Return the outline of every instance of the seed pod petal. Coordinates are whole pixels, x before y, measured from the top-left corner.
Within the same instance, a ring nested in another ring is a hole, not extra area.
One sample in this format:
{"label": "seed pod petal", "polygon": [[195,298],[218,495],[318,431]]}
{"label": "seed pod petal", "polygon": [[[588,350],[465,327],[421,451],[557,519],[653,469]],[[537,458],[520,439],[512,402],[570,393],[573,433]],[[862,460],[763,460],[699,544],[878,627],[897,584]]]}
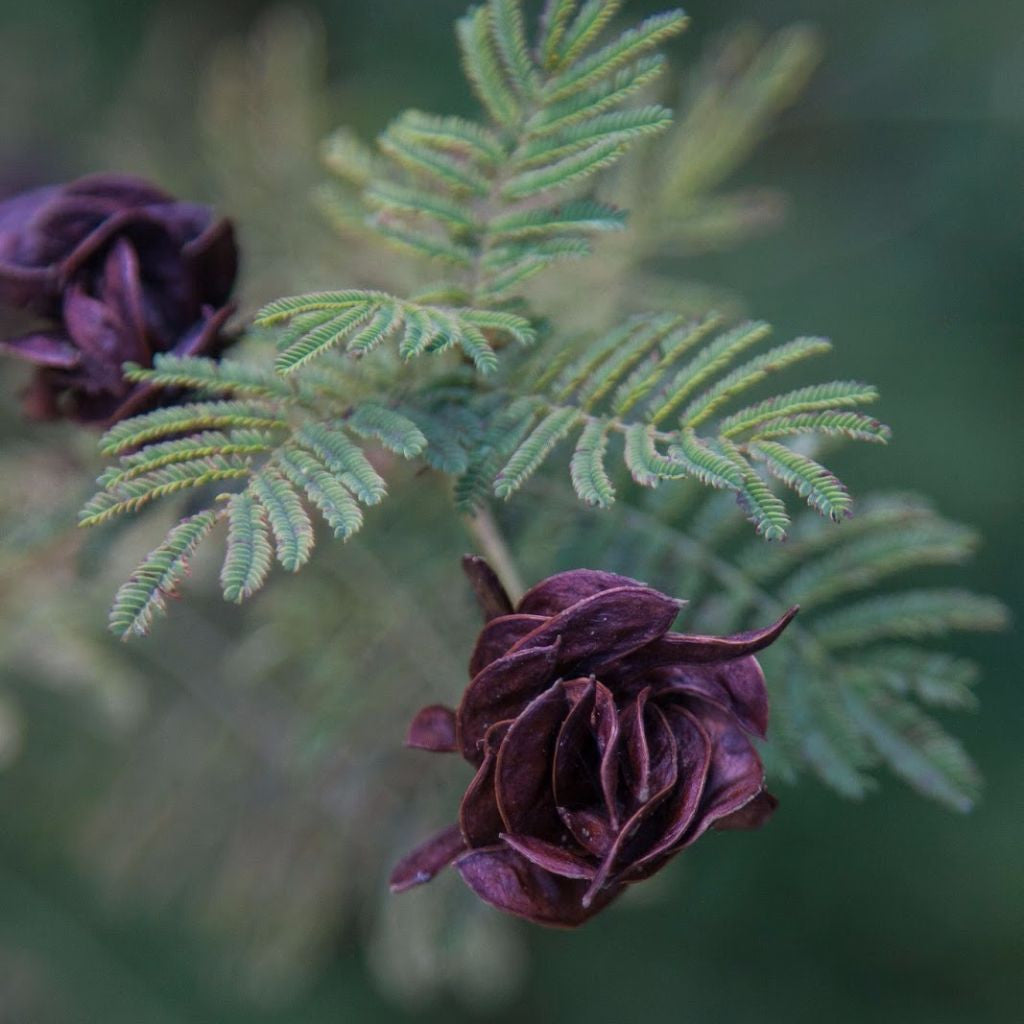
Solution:
{"label": "seed pod petal", "polygon": [[495,572],[482,557],[467,555],[462,558],[463,569],[472,586],[486,621],[512,614],[513,610],[512,602]]}
{"label": "seed pod petal", "polygon": [[768,702],[764,676],[759,664],[752,655],[717,663],[682,666],[664,673],[665,691],[659,687],[659,695],[666,696],[668,692],[681,695],[689,694],[711,703],[733,716],[746,731],[764,738],[767,732],[768,720]]}
{"label": "seed pod petal", "polygon": [[556,837],[562,827],[556,811],[554,791],[551,780],[552,762],[561,725],[570,709],[562,684],[557,683],[530,703],[512,723],[499,749],[496,766],[495,793],[497,804],[507,832],[538,836],[545,839]]}
{"label": "seed pod petal", "polygon": [[469,670],[471,679],[493,662],[509,652],[514,645],[547,621],[543,616],[513,614],[492,619],[486,623],[479,636],[470,659]]}
{"label": "seed pod petal", "polygon": [[436,874],[450,863],[466,849],[459,826],[449,826],[421,844],[400,861],[391,874],[389,882],[392,892],[398,893],[431,880]]}
{"label": "seed pod petal", "polygon": [[452,752],[457,750],[455,710],[442,705],[432,705],[422,709],[414,718],[409,728],[405,746],[437,752]]}
{"label": "seed pod petal", "polygon": [[489,729],[484,740],[484,754],[482,762],[461,801],[459,816],[460,826],[467,845],[473,848],[497,844],[506,827],[499,810],[495,794],[495,777],[498,750],[512,723],[511,720],[496,724]]}
{"label": "seed pod petal", "polygon": [[595,874],[595,867],[582,857],[578,856],[561,846],[527,835],[518,835],[502,834],[500,838],[507,845],[521,854],[537,866],[553,874],[568,878],[592,880]]}
{"label": "seed pod petal", "polygon": [[582,600],[550,618],[513,647],[511,653],[533,647],[547,646],[560,639],[561,645],[558,657],[558,667],[563,670],[573,669],[576,675],[593,670],[600,665],[612,662],[664,636],[679,610],[679,602],[649,588],[637,586],[630,586],[606,590]]}
{"label": "seed pod petal", "polygon": [[490,664],[473,678],[463,697],[457,713],[459,741],[464,757],[475,765],[481,760],[480,747],[487,730],[495,723],[516,717],[535,697],[551,685],[556,664],[559,645],[557,641],[549,646],[538,646],[511,653]]}
{"label": "seed pod petal", "polygon": [[607,891],[589,907],[583,907],[582,899],[587,887],[586,880],[567,879],[538,867],[517,851],[504,845],[469,851],[454,863],[462,878],[481,899],[498,909],[540,924],[557,927],[575,927],[583,923],[609,903],[619,893]]}
{"label": "seed pod petal", "polygon": [[551,576],[528,591],[520,601],[516,612],[550,617],[589,597],[608,590],[626,587],[645,587],[646,585],[630,578],[611,573],[586,569],[576,569]]}

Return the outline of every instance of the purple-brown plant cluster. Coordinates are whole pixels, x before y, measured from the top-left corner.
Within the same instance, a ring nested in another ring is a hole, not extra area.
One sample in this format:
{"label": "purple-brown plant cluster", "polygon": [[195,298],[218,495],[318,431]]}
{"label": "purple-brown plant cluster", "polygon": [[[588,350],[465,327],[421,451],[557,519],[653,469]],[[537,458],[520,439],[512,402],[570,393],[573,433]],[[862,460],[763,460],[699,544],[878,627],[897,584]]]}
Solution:
{"label": "purple-brown plant cluster", "polygon": [[762,764],[750,737],[765,737],[769,710],[764,677],[754,654],[778,638],[796,609],[766,629],[727,637],[689,635],[670,631],[682,603],[630,578],[584,568],[559,574],[538,583],[514,608],[492,570],[479,558],[464,561],[487,618],[470,660],[470,683],[457,710],[437,705],[423,709],[410,725],[409,746],[459,753],[477,770],[462,800],[458,822],[419,846],[397,866],[390,881],[397,892],[429,880],[450,862],[478,896],[500,909],[542,924],[567,927],[580,925],[615,899],[626,887],[649,877],[709,829],[753,829],[768,819],[777,803],[765,790]]}
{"label": "purple-brown plant cluster", "polygon": [[36,418],[68,417],[86,422],[109,423],[131,415],[158,401],[154,388],[125,380],[121,369],[126,361],[149,367],[156,353],[217,356],[233,339],[222,330],[233,309],[229,302],[237,271],[238,256],[231,222],[215,218],[209,207],[180,201],[143,180],[126,175],[100,174],[26,192],[0,203],[0,303],[39,317],[39,326],[14,339],[0,342],[0,349],[34,364],[38,369],[25,399],[26,411]]}

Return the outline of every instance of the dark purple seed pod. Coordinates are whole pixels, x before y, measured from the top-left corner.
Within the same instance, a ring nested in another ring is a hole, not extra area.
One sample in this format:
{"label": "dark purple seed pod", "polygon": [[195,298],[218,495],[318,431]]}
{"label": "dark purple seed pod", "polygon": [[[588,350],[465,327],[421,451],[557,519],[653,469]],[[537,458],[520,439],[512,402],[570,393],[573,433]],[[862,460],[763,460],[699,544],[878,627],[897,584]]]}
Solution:
{"label": "dark purple seed pod", "polygon": [[487,619],[470,660],[470,683],[457,710],[434,705],[418,713],[410,728],[407,744],[423,749],[459,753],[477,769],[460,805],[459,821],[411,852],[395,869],[390,882],[396,892],[427,881],[450,862],[480,897],[497,908],[544,925],[577,927],[611,902],[627,886],[649,877],[709,829],[751,829],[766,822],[777,803],[764,789],[764,770],[750,736],[765,737],[769,709],[764,677],[754,654],[775,641],[795,614],[795,608],[767,629],[725,637],[687,635],[669,631],[682,603],[630,578],[584,569],[558,574],[535,586],[514,608],[491,570],[480,559],[468,558],[465,565]]}
{"label": "dark purple seed pod", "polygon": [[152,387],[124,380],[121,366],[129,361],[148,367],[157,353],[217,356],[235,339],[223,329],[234,308],[228,302],[237,274],[238,254],[231,222],[215,218],[209,207],[179,201],[145,181],[130,176],[99,174],[23,193],[0,203],[0,303],[27,311],[42,320],[38,330],[0,343],[1,350],[34,364],[38,369],[26,398],[26,412],[38,418],[67,418],[104,425],[137,413],[161,400]]}

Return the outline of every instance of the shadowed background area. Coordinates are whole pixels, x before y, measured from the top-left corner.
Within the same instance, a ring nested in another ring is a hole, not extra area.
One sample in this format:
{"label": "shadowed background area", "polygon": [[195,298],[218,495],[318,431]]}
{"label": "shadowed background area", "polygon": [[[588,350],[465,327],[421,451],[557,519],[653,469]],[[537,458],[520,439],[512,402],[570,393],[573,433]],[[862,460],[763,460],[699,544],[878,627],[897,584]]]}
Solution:
{"label": "shadowed background area", "polygon": [[[626,907],[574,934],[492,929],[488,910],[454,929],[424,901],[419,945],[410,942],[379,893],[388,864],[372,863],[446,815],[441,772],[433,772],[416,831],[366,845],[351,827],[372,833],[382,818],[358,808],[381,777],[408,791],[424,763],[398,749],[408,710],[425,702],[396,682],[426,660],[436,675],[459,672],[472,624],[467,595],[453,589],[455,555],[469,543],[430,488],[416,511],[430,550],[412,543],[401,506],[376,514],[360,544],[323,551],[311,581],[275,580],[260,606],[241,614],[204,597],[157,629],[159,646],[130,660],[95,638],[112,578],[93,584],[94,607],[68,602],[46,588],[52,562],[0,569],[0,595],[15,627],[0,633],[9,660],[22,737],[0,780],[0,1022],[150,1024],[354,1021],[673,1021],[1005,1024],[1020,1015],[1024,920],[1021,640],[1017,631],[955,642],[984,667],[978,712],[949,722],[979,762],[987,782],[980,805],[966,817],[926,802],[889,777],[864,802],[844,802],[812,781],[781,789],[782,811],[763,833],[715,839],[691,851]],[[946,579],[999,597],[1020,616],[1024,549],[1021,532],[1024,269],[1024,7],[998,3],[693,0],[691,29],[671,46],[674,72],[685,73],[714,36],[748,19],[771,31],[800,20],[818,27],[826,50],[815,78],[730,183],[769,186],[787,196],[783,221],[737,248],[704,250],[658,271],[739,295],[746,310],[775,324],[780,338],[818,332],[835,340],[832,374],[876,382],[896,438],[888,448],[849,456],[846,477],[854,491],[914,489],[985,538],[976,560]],[[450,27],[464,0],[318,0],[298,13],[251,1],[0,0],[0,194],[98,169],[136,171],[237,217],[248,262],[243,284],[245,303],[365,275],[364,257],[320,230],[306,196],[317,177],[315,139],[342,122],[370,137],[402,108],[471,113]],[[211,683],[265,668],[303,628],[324,639],[324,649],[301,664],[272,665],[283,685],[301,677],[302,735],[283,737],[267,705]],[[213,890],[205,847],[222,818],[245,819]],[[0,476],[0,499],[12,504],[20,480],[60,476],[59,450],[24,477]],[[8,399],[0,423],[5,454],[32,437]],[[348,737],[340,750],[309,784],[303,766]],[[264,879],[265,901],[243,899],[248,871]],[[364,731],[393,736],[395,756],[378,755]],[[665,5],[633,0],[639,14]],[[287,738],[288,772],[276,771]],[[40,641],[56,630],[66,647]]]}

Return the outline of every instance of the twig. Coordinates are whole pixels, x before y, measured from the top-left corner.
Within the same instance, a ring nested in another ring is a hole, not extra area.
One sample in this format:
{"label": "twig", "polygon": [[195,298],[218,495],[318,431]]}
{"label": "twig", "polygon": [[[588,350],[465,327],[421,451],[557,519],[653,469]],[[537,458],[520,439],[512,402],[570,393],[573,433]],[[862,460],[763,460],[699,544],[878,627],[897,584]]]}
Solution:
{"label": "twig", "polygon": [[517,603],[526,589],[513,557],[493,516],[488,509],[482,508],[475,513],[466,517],[467,526],[478,544],[481,551],[499,577],[513,603]]}

